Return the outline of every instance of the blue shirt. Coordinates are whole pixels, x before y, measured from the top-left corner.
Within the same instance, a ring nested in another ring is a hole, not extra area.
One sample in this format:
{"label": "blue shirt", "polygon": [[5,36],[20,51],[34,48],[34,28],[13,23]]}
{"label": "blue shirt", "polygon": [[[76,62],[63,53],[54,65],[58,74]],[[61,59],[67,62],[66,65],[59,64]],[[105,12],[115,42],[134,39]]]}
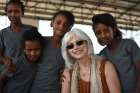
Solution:
{"label": "blue shirt", "polygon": [[134,89],[135,91],[136,85],[136,73],[135,62],[136,62],[140,61],[140,48],[138,46],[133,40],[129,39],[122,39],[119,46],[115,52],[115,53],[112,54],[108,48],[106,47],[99,53],[104,56],[110,60],[115,66],[118,72],[119,77],[121,82],[123,93],[133,93]]}

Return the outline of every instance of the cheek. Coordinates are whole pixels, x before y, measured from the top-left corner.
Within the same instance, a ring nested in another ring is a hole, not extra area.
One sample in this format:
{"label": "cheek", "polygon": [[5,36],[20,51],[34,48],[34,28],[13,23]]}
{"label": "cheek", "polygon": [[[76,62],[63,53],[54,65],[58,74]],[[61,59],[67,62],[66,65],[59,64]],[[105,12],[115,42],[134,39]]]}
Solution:
{"label": "cheek", "polygon": [[114,34],[112,30],[110,33],[111,38],[114,38]]}
{"label": "cheek", "polygon": [[75,58],[75,55],[72,50],[68,50],[68,55],[73,58]]}
{"label": "cheek", "polygon": [[38,58],[41,56],[41,51],[38,51],[35,56]]}
{"label": "cheek", "polygon": [[72,50],[67,50],[67,52],[71,57],[72,53],[73,55]]}

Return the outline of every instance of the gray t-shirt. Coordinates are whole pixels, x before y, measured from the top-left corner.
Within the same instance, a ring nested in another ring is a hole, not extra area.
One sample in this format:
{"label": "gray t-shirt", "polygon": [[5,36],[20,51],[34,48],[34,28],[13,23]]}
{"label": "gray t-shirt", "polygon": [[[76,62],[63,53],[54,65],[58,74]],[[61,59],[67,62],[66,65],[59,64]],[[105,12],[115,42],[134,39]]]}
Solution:
{"label": "gray t-shirt", "polygon": [[52,44],[51,39],[47,37],[45,37],[46,46],[45,46],[44,50],[43,54],[44,52],[41,62],[40,61],[39,66],[38,70],[37,75],[33,84],[31,91],[31,93],[60,93],[60,89],[61,87],[60,82],[61,84],[60,79],[60,68],[61,70],[64,66],[64,61],[61,55],[61,49],[59,48],[55,48]]}
{"label": "gray t-shirt", "polygon": [[119,78],[120,78],[122,87],[123,93],[134,93],[131,91],[134,91],[136,87],[136,75],[135,62],[136,62],[140,61],[140,48],[138,46],[133,40],[129,39],[124,39],[122,40],[121,41],[121,42],[118,48],[114,54],[111,53],[107,47],[103,49],[103,50],[99,53],[109,59],[115,66],[118,72]]}
{"label": "gray t-shirt", "polygon": [[18,58],[16,57],[20,56],[21,52],[22,52],[21,45],[21,41],[23,33],[31,28],[33,28],[33,26],[25,25],[23,24],[20,32],[13,32],[10,27],[10,26],[0,31],[0,50],[2,50],[3,54],[11,58]]}
{"label": "gray t-shirt", "polygon": [[29,63],[25,57],[26,56],[22,56],[18,57],[18,58],[16,62],[14,62],[16,68],[16,72],[13,76],[9,77],[7,77],[5,82],[4,91],[3,93],[29,93],[31,86],[37,71],[37,62],[33,63]]}

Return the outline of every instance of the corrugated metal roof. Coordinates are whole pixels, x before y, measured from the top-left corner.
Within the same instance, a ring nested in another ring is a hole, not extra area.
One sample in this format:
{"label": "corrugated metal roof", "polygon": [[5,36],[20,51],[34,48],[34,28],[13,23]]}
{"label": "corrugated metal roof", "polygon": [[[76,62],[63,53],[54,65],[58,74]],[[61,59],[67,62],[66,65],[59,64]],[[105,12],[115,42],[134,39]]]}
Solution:
{"label": "corrugated metal roof", "polygon": [[[61,10],[67,10],[72,12],[76,18],[76,22],[82,24],[91,24],[91,18],[96,14],[103,13],[107,12],[112,14],[116,19],[120,28],[132,30],[140,30],[140,0],[21,0],[24,2],[25,6],[25,17],[37,19],[40,19],[51,20],[53,14],[58,11]],[[0,13],[1,15],[5,15],[4,8],[7,0],[0,0]]]}

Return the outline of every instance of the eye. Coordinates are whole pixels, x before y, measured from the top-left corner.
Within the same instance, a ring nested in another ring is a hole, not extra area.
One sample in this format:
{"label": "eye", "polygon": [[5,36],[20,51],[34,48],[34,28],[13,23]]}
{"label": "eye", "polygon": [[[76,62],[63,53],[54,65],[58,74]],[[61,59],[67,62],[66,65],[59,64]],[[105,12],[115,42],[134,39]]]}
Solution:
{"label": "eye", "polygon": [[77,41],[76,43],[78,46],[83,45],[84,41],[85,40],[79,40],[81,41]]}
{"label": "eye", "polygon": [[75,46],[73,44],[67,45],[66,49],[67,48],[68,49],[71,49]]}

